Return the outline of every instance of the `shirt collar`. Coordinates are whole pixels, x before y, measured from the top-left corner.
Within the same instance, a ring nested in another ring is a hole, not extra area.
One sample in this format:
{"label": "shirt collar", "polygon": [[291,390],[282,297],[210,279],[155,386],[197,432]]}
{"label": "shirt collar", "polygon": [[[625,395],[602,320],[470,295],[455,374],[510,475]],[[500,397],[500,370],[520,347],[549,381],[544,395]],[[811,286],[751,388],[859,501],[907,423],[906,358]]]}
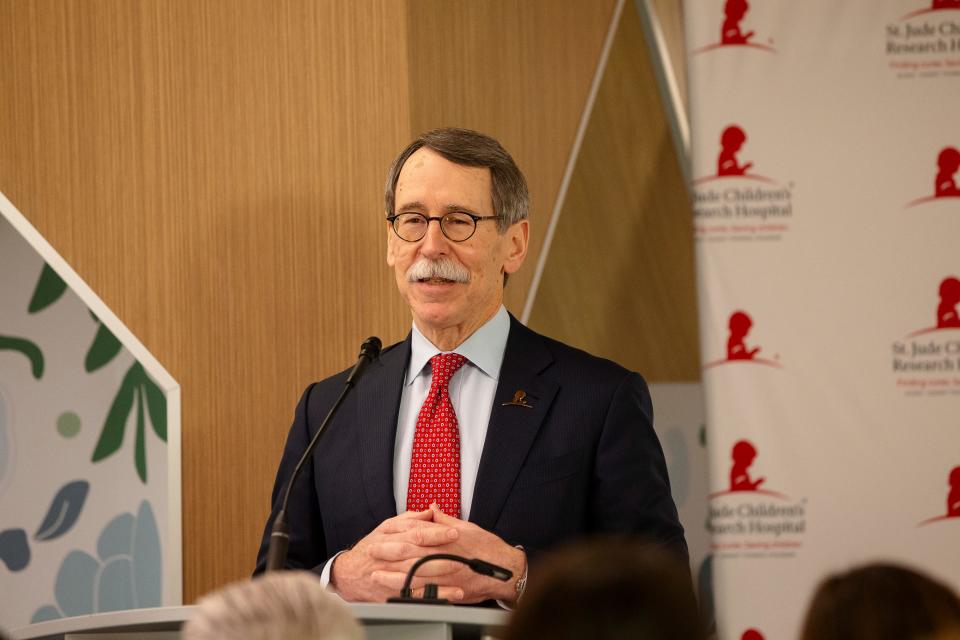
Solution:
{"label": "shirt collar", "polygon": [[[469,362],[489,377],[497,381],[503,360],[510,327],[510,318],[505,308],[502,304],[497,313],[476,331],[465,341],[451,351],[467,358]],[[423,335],[413,322],[411,341],[411,356],[405,384],[410,385],[421,372],[432,357],[442,352]]]}

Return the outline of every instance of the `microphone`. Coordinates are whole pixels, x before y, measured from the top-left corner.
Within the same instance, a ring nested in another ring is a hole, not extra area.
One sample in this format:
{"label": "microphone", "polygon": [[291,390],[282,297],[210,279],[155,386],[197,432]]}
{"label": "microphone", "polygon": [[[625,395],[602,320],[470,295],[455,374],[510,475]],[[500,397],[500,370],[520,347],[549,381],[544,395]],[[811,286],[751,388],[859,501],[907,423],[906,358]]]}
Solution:
{"label": "microphone", "polygon": [[448,604],[448,600],[437,598],[438,588],[436,584],[426,584],[424,590],[424,597],[415,599],[412,595],[411,583],[418,568],[427,562],[434,560],[448,560],[465,564],[478,574],[489,576],[502,581],[507,581],[513,576],[512,572],[495,564],[477,558],[469,559],[456,554],[429,554],[421,558],[413,564],[407,574],[400,596],[388,599],[388,603],[444,604]]}
{"label": "microphone", "polygon": [[380,353],[382,345],[381,340],[375,336],[371,336],[362,343],[357,362],[348,376],[345,384],[349,387],[352,387],[360,376],[367,365],[378,357]]}
{"label": "microphone", "polygon": [[265,568],[267,572],[282,570],[285,565],[289,544],[289,526],[287,520],[286,511],[292,488],[302,469],[316,447],[327,426],[349,392],[355,385],[367,365],[379,356],[382,344],[378,337],[373,336],[363,342],[357,362],[348,376],[343,390],[312,438],[296,466],[287,484],[283,500],[274,521],[269,542]]}

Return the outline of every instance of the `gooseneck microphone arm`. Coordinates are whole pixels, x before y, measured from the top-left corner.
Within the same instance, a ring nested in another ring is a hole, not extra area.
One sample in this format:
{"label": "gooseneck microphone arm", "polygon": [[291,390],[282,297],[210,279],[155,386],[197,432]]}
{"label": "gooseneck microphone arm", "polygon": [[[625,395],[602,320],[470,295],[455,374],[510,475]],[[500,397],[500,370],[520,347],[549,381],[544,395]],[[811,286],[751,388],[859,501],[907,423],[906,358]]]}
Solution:
{"label": "gooseneck microphone arm", "polygon": [[435,560],[447,560],[461,563],[466,565],[476,573],[492,577],[502,581],[508,581],[513,575],[511,571],[489,562],[475,558],[471,559],[451,554],[438,553],[426,555],[415,562],[408,572],[399,597],[390,598],[387,602],[394,603],[447,604],[447,600],[437,598],[437,584],[431,584],[425,585],[423,598],[413,598],[411,584],[417,570],[425,563]]}
{"label": "gooseneck microphone arm", "polygon": [[276,571],[284,568],[289,546],[289,528],[286,511],[293,486],[307,460],[309,460],[320,439],[325,432],[327,426],[349,392],[355,385],[367,365],[378,357],[381,349],[381,340],[376,337],[370,337],[362,344],[358,360],[348,376],[342,391],[334,404],[310,441],[289,479],[281,505],[274,520],[268,547],[265,571]]}

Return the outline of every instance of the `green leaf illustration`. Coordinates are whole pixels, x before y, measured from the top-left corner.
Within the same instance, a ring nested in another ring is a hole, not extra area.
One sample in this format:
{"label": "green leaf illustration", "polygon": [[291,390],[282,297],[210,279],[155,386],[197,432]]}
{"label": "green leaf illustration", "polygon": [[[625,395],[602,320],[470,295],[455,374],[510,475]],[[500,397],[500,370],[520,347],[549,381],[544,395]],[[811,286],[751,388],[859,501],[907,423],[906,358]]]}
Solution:
{"label": "green leaf illustration", "polygon": [[137,386],[137,418],[135,448],[135,464],[138,475],[143,483],[147,483],[146,455],[145,448],[145,424],[144,407],[145,399],[142,386]]}
{"label": "green leaf illustration", "polygon": [[44,369],[44,358],[42,352],[36,344],[26,339],[7,336],[0,336],[0,351],[7,350],[11,350],[21,353],[29,359],[32,373],[35,379],[41,379]]}
{"label": "green leaf illustration", "polygon": [[104,366],[112,360],[119,352],[122,346],[120,342],[112,333],[105,324],[100,324],[93,342],[86,355],[84,367],[87,372],[92,372]]}
{"label": "green leaf illustration", "polygon": [[150,420],[154,431],[159,438],[165,442],[167,439],[167,406],[165,397],[163,391],[149,377],[145,376],[143,387],[145,391]]}
{"label": "green leaf illustration", "polygon": [[97,462],[115,453],[120,447],[123,440],[126,423],[131,410],[139,378],[138,369],[142,372],[139,363],[135,363],[128,371],[124,378],[111,406],[93,454],[92,462]]}
{"label": "green leaf illustration", "polygon": [[66,284],[48,264],[45,264],[28,307],[28,313],[32,314],[41,311],[57,301],[66,289]]}
{"label": "green leaf illustration", "polygon": [[125,433],[125,428],[135,401],[136,403],[136,427],[134,449],[134,462],[136,471],[142,482],[147,483],[146,434],[146,414],[148,410],[154,430],[161,439],[166,440],[166,407],[163,392],[147,375],[142,365],[138,362],[134,362],[125,375],[109,411],[102,431],[94,452],[92,461],[97,462],[113,454],[121,447]]}

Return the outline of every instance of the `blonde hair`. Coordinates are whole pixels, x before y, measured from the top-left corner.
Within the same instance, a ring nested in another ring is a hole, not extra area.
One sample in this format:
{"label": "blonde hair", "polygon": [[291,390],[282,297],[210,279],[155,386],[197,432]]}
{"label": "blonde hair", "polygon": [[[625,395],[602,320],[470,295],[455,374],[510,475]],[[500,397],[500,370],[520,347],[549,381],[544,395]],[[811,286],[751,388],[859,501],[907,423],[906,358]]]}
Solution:
{"label": "blonde hair", "polygon": [[269,573],[253,579],[233,583],[202,598],[195,613],[182,629],[182,639],[187,640],[361,640],[366,636],[360,625],[341,602],[324,588],[318,576],[305,571]]}

